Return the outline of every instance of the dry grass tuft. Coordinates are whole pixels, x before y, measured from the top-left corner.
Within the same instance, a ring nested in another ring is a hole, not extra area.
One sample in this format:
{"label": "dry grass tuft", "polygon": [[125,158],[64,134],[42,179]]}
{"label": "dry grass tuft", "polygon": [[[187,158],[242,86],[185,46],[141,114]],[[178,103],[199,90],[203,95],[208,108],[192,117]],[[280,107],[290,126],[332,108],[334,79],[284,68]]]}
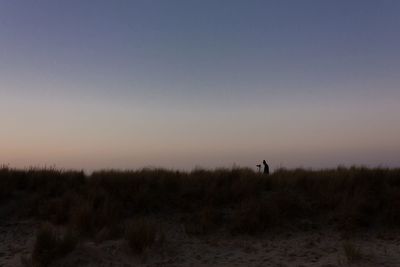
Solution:
{"label": "dry grass tuft", "polygon": [[126,226],[125,237],[129,246],[133,253],[137,254],[141,254],[150,249],[156,244],[160,244],[165,241],[165,237],[163,233],[154,221],[146,218],[139,218],[129,221]]}
{"label": "dry grass tuft", "polygon": [[346,240],[343,244],[343,250],[346,258],[349,264],[360,262],[364,257],[363,253],[362,253],[360,248],[356,246],[353,242],[347,241]]}
{"label": "dry grass tuft", "polygon": [[44,224],[40,229],[37,234],[36,239],[33,250],[32,257],[32,262],[34,266],[48,266],[52,262],[57,259],[61,258],[71,252],[75,247],[78,241],[77,236],[70,232],[66,232],[65,234],[61,235],[49,224]]}

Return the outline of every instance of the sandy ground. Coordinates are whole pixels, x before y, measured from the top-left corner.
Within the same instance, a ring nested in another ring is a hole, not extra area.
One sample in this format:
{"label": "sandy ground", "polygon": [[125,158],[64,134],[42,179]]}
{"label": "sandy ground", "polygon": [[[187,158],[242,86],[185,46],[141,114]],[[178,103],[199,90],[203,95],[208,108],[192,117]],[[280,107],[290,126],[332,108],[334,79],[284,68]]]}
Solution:
{"label": "sandy ground", "polygon": [[[357,263],[349,264],[343,249],[343,244],[346,239],[339,233],[331,230],[302,232],[266,233],[259,237],[241,236],[231,236],[226,233],[220,232],[214,235],[200,237],[187,235],[182,224],[170,222],[165,225],[166,241],[161,247],[156,247],[140,256],[132,255],[123,239],[96,243],[88,241],[80,243],[71,254],[56,262],[52,266],[199,266],[321,266],[400,266],[400,234],[379,232],[355,235],[349,239],[351,243],[360,248],[363,258]],[[29,256],[32,250],[38,223],[34,221],[10,221],[4,223],[4,219],[0,224],[0,267],[23,266],[21,258]]]}

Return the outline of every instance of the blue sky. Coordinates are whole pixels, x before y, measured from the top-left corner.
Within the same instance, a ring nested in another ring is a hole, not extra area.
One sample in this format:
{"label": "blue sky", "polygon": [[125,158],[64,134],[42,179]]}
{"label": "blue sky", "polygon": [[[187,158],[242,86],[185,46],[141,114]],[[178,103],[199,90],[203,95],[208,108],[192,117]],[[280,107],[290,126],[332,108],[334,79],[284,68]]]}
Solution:
{"label": "blue sky", "polygon": [[356,164],[392,166],[400,166],[400,74],[400,3],[396,1],[124,1],[14,1],[0,2],[0,118],[3,124],[0,134],[0,162],[14,166],[51,165],[68,168],[137,168],[148,166],[189,169],[195,166],[213,167],[238,165],[252,167],[264,158],[274,166],[320,168]]}

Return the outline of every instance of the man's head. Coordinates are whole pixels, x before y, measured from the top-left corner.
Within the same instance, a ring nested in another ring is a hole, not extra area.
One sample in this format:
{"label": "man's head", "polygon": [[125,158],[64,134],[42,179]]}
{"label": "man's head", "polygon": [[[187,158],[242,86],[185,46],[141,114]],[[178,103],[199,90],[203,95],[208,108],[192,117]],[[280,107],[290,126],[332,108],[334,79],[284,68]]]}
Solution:
{"label": "man's head", "polygon": [[263,164],[266,165],[267,165],[266,161],[264,160],[263,159]]}

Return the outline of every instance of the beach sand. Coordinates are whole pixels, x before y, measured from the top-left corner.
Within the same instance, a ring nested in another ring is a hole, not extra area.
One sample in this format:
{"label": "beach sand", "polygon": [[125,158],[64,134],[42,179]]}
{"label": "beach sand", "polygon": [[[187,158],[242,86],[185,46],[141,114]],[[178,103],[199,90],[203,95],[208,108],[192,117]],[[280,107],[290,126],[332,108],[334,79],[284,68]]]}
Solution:
{"label": "beach sand", "polygon": [[[179,266],[317,266],[321,267],[346,266],[400,266],[400,233],[377,231],[365,233],[354,233],[348,236],[334,230],[285,231],[267,232],[259,236],[251,236],[241,235],[233,236],[222,230],[210,235],[196,236],[187,234],[183,225],[177,220],[172,219],[162,224],[165,232],[165,242],[161,245],[157,245],[140,255],[133,254],[124,240],[112,240],[100,242],[86,241],[81,241],[73,251],[63,258],[53,262],[51,266]],[[0,267],[24,266],[24,261],[30,257],[39,223],[33,219],[23,221],[3,221],[0,225]],[[350,263],[343,246],[346,242],[358,250],[362,258]]]}

